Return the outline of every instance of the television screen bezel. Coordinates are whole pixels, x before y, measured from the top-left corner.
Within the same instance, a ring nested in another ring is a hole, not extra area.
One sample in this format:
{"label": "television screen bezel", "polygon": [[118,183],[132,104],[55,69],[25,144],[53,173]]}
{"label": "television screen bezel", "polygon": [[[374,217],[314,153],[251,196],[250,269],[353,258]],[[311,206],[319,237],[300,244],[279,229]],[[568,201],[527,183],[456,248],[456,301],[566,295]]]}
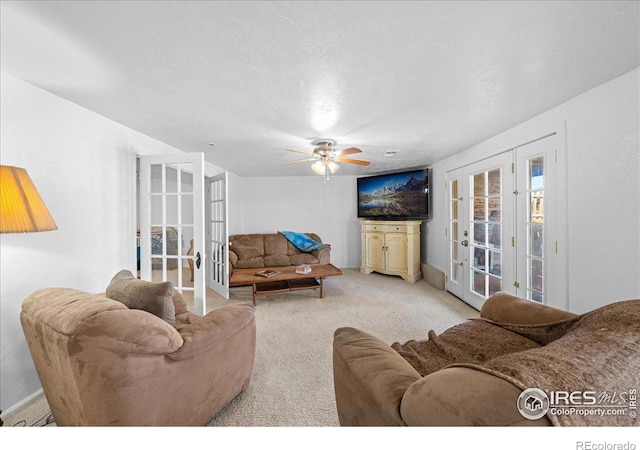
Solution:
{"label": "television screen bezel", "polygon": [[[358,219],[393,221],[420,219],[429,219],[430,217],[431,196],[430,181],[430,168],[424,168],[410,169],[401,171],[384,173],[369,176],[357,177],[356,190],[357,214]],[[425,173],[425,186],[426,190],[424,198],[425,204],[425,210],[427,212],[423,215],[401,216],[379,216],[363,215],[360,206],[360,192],[361,180],[377,178],[382,178],[390,176],[395,176],[407,174],[414,172],[421,172]]]}

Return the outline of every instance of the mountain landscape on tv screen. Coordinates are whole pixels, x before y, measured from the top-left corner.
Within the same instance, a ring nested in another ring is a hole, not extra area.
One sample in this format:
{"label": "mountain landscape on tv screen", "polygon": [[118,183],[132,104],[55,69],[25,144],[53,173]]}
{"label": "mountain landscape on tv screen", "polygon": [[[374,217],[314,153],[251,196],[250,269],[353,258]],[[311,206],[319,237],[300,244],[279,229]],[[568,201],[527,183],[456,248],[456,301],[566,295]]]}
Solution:
{"label": "mountain landscape on tv screen", "polygon": [[404,177],[393,176],[363,180],[359,192],[359,209],[362,215],[369,217],[418,217],[425,214],[425,180],[423,172],[415,172]]}

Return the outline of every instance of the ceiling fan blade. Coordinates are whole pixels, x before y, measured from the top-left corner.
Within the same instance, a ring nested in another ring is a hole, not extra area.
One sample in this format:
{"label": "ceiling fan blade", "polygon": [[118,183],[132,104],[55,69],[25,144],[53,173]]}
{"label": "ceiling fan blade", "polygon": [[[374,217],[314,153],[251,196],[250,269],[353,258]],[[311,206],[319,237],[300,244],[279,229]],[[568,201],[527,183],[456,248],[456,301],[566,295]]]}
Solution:
{"label": "ceiling fan blade", "polygon": [[334,159],[336,161],[344,163],[355,164],[365,166],[367,166],[371,164],[369,161],[346,158],[339,157]]}
{"label": "ceiling fan blade", "polygon": [[289,165],[306,162],[310,161],[314,161],[318,158],[308,158],[306,159],[298,160],[286,163],[280,164],[280,166],[284,166]]}
{"label": "ceiling fan blade", "polygon": [[299,153],[307,155],[312,155],[312,153],[310,152],[305,152],[292,149],[285,149],[285,151],[293,152],[298,153]]}
{"label": "ceiling fan blade", "polygon": [[352,147],[350,148],[349,148],[339,151],[336,152],[336,156],[340,156],[358,153],[361,153],[362,151],[361,149],[353,147]]}

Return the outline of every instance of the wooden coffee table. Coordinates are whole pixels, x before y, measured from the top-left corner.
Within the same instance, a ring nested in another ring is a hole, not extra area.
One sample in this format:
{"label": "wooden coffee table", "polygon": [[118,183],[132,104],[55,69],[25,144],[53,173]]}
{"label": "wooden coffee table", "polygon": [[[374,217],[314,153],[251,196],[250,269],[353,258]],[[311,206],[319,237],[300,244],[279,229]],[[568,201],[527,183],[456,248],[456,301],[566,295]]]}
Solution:
{"label": "wooden coffee table", "polygon": [[262,277],[254,274],[262,268],[246,269],[235,269],[229,283],[230,287],[245,286],[251,285],[253,288],[253,303],[256,304],[256,299],[257,295],[282,292],[287,292],[299,290],[320,289],[320,298],[323,298],[323,282],[325,277],[342,275],[342,271],[331,264],[324,264],[322,265],[311,265],[312,271],[306,274],[299,274],[295,272],[297,266],[270,267],[269,269],[279,271],[280,273],[269,278]]}

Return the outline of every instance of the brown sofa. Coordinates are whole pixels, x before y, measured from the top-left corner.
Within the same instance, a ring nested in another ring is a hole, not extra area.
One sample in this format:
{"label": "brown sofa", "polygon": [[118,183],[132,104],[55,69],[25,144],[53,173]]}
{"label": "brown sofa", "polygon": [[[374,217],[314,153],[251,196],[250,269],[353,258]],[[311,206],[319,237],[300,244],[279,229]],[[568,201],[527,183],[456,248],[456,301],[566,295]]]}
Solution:
{"label": "brown sofa", "polygon": [[[231,274],[233,269],[246,268],[260,268],[307,264],[330,264],[331,246],[326,246],[310,253],[306,253],[299,250],[281,234],[276,233],[268,234],[248,234],[230,235],[229,240],[229,255]],[[314,233],[304,233],[317,242],[322,242],[319,236]]]}
{"label": "brown sofa", "polygon": [[53,288],[38,290],[27,297],[22,304],[21,322],[32,357],[45,394],[57,425],[79,426],[150,426],[205,425],[216,413],[248,386],[254,365],[256,331],[253,305],[247,303],[226,305],[202,317],[187,311],[184,300],[174,293],[170,283],[149,283],[164,288],[170,287],[168,299],[172,305],[162,309],[161,314],[174,314],[175,326],[158,316],[139,309],[131,309],[120,301],[71,289]]}
{"label": "brown sofa", "polygon": [[551,425],[578,426],[638,426],[638,420],[632,415],[558,414],[549,409],[546,414],[534,420],[525,417],[518,409],[519,402],[525,401],[529,391],[520,396],[528,388],[538,388],[547,393],[554,391],[587,391],[617,393],[632,397],[631,390],[640,386],[640,300],[631,300],[612,304],[582,315],[577,315],[498,292],[484,303],[480,317],[453,327],[438,335],[431,331],[427,339],[387,345],[372,335],[353,328],[339,328],[334,335],[333,355],[335,395],[340,423],[344,426],[366,425],[371,426],[401,425],[462,426],[480,425],[501,426],[528,426]]}

